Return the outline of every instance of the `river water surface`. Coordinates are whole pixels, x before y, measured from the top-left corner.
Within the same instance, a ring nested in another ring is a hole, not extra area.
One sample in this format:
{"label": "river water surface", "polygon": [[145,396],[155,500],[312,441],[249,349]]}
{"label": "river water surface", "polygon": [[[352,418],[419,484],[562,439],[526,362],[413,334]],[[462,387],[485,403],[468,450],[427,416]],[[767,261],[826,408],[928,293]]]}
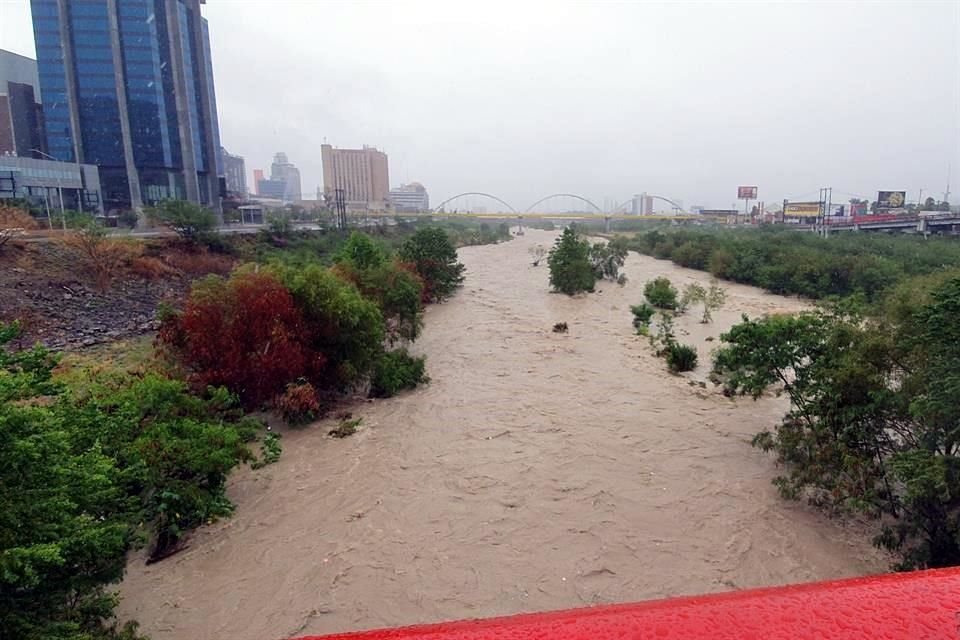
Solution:
{"label": "river water surface", "polygon": [[[711,386],[700,388],[716,338],[744,313],[755,315],[802,309],[802,302],[727,283],[728,303],[711,325],[700,325],[696,309],[676,321],[678,338],[699,347],[701,368],[684,376],[671,376],[645,339],[633,335],[629,305],[641,302],[644,281],[665,274],[677,285],[710,279],[707,275],[631,253],[626,265],[627,286],[604,283],[598,293],[570,298],[548,292],[548,268],[530,266],[529,247],[551,244],[554,233],[530,231],[506,244],[460,249],[460,258],[468,267],[466,285],[451,301],[428,308],[425,333],[414,349],[426,355],[431,384],[398,398],[360,404],[352,412],[364,420],[358,434],[342,440],[328,438],[329,421],[284,434],[281,461],[258,471],[241,470],[231,479],[230,494],[239,506],[234,516],[198,531],[187,550],[151,567],[133,557],[122,590],[121,617],[137,618],[153,640],[216,638],[256,640],[591,605],[859,575],[885,570],[886,559],[871,548],[867,532],[826,519],[804,506],[781,501],[770,481],[777,471],[771,458],[748,446],[752,434],[777,422],[787,408],[783,398],[729,400]],[[568,334],[551,333],[553,323],[568,322]]]}

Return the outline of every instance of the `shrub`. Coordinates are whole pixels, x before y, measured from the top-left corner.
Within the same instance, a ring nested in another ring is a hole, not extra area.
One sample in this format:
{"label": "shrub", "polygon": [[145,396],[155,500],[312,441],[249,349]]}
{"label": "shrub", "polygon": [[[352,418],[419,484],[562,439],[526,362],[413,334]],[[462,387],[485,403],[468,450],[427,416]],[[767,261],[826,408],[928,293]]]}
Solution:
{"label": "shrub", "polygon": [[595,272],[590,260],[590,244],[585,240],[580,239],[575,228],[572,226],[565,229],[548,255],[548,264],[550,271],[550,281],[552,288],[556,291],[571,295],[584,291],[593,291],[596,277]]}
{"label": "shrub", "polygon": [[31,230],[36,227],[35,219],[28,212],[20,208],[4,205],[0,205],[0,250],[13,238],[23,232]]}
{"label": "shrub", "polygon": [[619,270],[624,264],[627,254],[626,240],[622,238],[617,238],[606,243],[598,243],[593,245],[590,250],[590,261],[594,271],[595,279],[608,279],[614,281],[618,281]]}
{"label": "shrub", "polygon": [[387,251],[383,245],[362,232],[354,231],[335,253],[333,257],[334,262],[347,264],[355,270],[362,271],[379,267],[385,265],[388,259]]}
{"label": "shrub", "polygon": [[698,283],[689,283],[684,288],[676,309],[681,313],[685,313],[690,306],[704,301],[706,296],[706,289]]}
{"label": "shrub", "polygon": [[0,524],[0,638],[135,639],[135,625],[117,629],[111,624],[116,598],[106,587],[122,578],[127,553],[146,529],[152,560],[173,552],[190,529],[232,509],[224,490],[227,473],[250,455],[244,443],[253,436],[254,425],[240,417],[229,394],[221,388],[202,398],[188,394],[184,383],[149,374],[141,377],[119,374],[91,376],[68,392],[51,378],[57,359],[44,348],[10,352],[5,348],[18,329],[0,326],[0,486],[4,487]]}
{"label": "shrub", "polygon": [[133,258],[130,262],[129,269],[132,274],[145,280],[156,280],[178,274],[178,271],[159,258],[148,256],[140,256]]}
{"label": "shrub", "polygon": [[251,468],[258,469],[274,463],[278,461],[282,453],[282,446],[280,443],[280,434],[273,432],[269,432],[264,437],[261,446],[261,457],[251,463]]}
{"label": "shrub", "polygon": [[465,266],[457,261],[456,249],[443,229],[438,227],[429,227],[419,230],[400,247],[398,255],[403,262],[409,263],[424,283],[423,296],[424,302],[440,302],[451,295],[463,283]]}
{"label": "shrub", "polygon": [[691,371],[696,367],[698,356],[696,349],[690,346],[673,342],[668,345],[666,353],[666,358],[669,369],[675,373],[680,372]]}
{"label": "shrub", "polygon": [[673,286],[669,279],[665,277],[659,277],[645,284],[644,290],[644,294],[648,302],[656,308],[672,310],[677,308],[677,291]]}
{"label": "shrub", "polygon": [[127,239],[109,238],[105,228],[91,224],[84,228],[65,237],[63,241],[65,245],[74,251],[79,259],[80,266],[92,276],[99,291],[104,292],[109,289],[111,283],[133,259],[141,255],[143,251],[143,244]]}
{"label": "shrub", "polygon": [[339,422],[337,427],[329,431],[328,435],[337,438],[344,438],[355,434],[362,421],[362,418],[352,419],[344,416]]}
{"label": "shrub", "polygon": [[[312,264],[302,268],[277,266],[276,271],[290,292],[304,320],[306,345],[314,355],[308,368],[307,378],[321,389],[343,389],[360,381],[370,371],[382,350],[382,345],[385,337],[383,316],[375,303],[364,298],[353,285],[340,279],[331,271],[317,264]],[[284,383],[300,376],[283,379]]]}
{"label": "shrub", "polygon": [[215,228],[217,223],[216,216],[210,211],[192,202],[179,200],[167,200],[161,202],[147,211],[147,217],[152,223],[168,227],[184,240],[190,243],[204,242]]}
{"label": "shrub", "polygon": [[428,381],[425,375],[425,358],[411,356],[404,348],[383,353],[374,367],[371,378],[370,397],[391,397],[403,390],[412,389],[422,382]]}
{"label": "shrub", "polygon": [[238,395],[245,406],[254,408],[274,396],[290,382],[303,376],[318,364],[305,343],[304,320],[290,293],[276,277],[269,273],[237,273],[227,280],[216,276],[209,276],[195,283],[182,313],[162,320],[160,335],[161,342],[172,347],[191,373],[190,380],[200,388],[223,385]]}
{"label": "shrub", "polygon": [[638,329],[642,327],[648,327],[656,311],[654,307],[646,303],[639,305],[633,305],[629,308],[634,317],[633,320],[633,326]]}
{"label": "shrub", "polygon": [[560,322],[554,324],[552,328],[552,333],[568,333],[568,324],[565,322]]}
{"label": "shrub", "polygon": [[286,391],[275,399],[274,406],[289,425],[300,425],[312,421],[321,415],[321,406],[316,389],[313,385],[307,382],[287,384]]}
{"label": "shrub", "polygon": [[184,274],[192,277],[211,274],[226,275],[230,273],[236,262],[228,256],[211,252],[203,247],[192,251],[171,250],[164,254],[164,259],[170,266]]}
{"label": "shrub", "polygon": [[392,344],[399,340],[416,340],[422,327],[422,314],[423,282],[417,274],[396,262],[389,262],[385,248],[365,234],[354,231],[333,257],[337,263],[334,272],[345,280],[356,286],[363,296],[375,302],[383,315],[387,339]]}

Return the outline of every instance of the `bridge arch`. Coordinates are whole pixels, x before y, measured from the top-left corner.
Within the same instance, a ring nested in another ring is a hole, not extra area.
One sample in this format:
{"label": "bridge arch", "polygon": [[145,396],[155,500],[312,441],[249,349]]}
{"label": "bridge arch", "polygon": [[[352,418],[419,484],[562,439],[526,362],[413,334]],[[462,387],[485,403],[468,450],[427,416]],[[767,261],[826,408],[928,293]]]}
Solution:
{"label": "bridge arch", "polygon": [[448,203],[460,197],[467,196],[481,196],[489,198],[498,202],[508,208],[511,212],[516,213],[518,212],[510,204],[496,196],[485,192],[464,192],[453,196],[443,201],[434,207],[434,211],[441,209]]}
{"label": "bridge arch", "polygon": [[[668,198],[661,196],[653,194],[647,194],[647,196],[651,198],[661,200],[666,202],[679,209],[681,213],[685,213],[683,207],[676,202]],[[632,202],[634,198],[630,198],[619,205],[611,212],[615,213],[625,208],[625,206]]]}
{"label": "bridge arch", "polygon": [[525,209],[525,212],[531,212],[533,208],[553,197],[570,197],[581,201],[593,207],[597,212],[602,214],[603,212],[598,206],[586,198],[583,197],[576,194],[566,193],[557,193],[546,196],[535,202]]}

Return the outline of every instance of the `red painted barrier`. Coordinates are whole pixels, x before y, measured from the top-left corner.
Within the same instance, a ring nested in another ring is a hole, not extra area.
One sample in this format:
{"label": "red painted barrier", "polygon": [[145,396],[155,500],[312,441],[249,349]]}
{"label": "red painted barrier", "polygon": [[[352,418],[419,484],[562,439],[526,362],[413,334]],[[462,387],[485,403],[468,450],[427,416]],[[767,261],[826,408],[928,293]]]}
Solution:
{"label": "red painted barrier", "polygon": [[817,639],[870,640],[960,640],[960,569],[908,573],[636,603],[472,621],[465,621],[326,636],[323,640],[605,640],[690,640],[694,639],[783,640]]}

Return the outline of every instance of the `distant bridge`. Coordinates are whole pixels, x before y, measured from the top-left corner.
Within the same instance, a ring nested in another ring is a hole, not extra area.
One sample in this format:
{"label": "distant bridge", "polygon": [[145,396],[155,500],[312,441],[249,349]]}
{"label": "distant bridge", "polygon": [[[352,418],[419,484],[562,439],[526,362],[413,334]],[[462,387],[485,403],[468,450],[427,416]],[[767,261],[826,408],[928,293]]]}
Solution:
{"label": "distant bridge", "polygon": [[[632,198],[617,206],[609,212],[605,212],[597,205],[586,197],[573,193],[554,193],[541,198],[522,211],[526,213],[533,212],[535,208],[552,198],[562,197],[575,199],[587,205],[595,211],[597,215],[614,215],[623,210],[633,199]],[[485,192],[463,192],[445,199],[434,207],[435,211],[443,209],[447,204],[461,197],[476,196],[488,198],[507,208],[512,213],[519,213],[519,210],[503,199],[493,194]],[[651,198],[664,201],[668,203],[682,214],[685,213],[682,206],[673,200],[663,196],[647,194]],[[638,216],[629,216],[633,219]],[[656,216],[659,218],[664,216]]]}

